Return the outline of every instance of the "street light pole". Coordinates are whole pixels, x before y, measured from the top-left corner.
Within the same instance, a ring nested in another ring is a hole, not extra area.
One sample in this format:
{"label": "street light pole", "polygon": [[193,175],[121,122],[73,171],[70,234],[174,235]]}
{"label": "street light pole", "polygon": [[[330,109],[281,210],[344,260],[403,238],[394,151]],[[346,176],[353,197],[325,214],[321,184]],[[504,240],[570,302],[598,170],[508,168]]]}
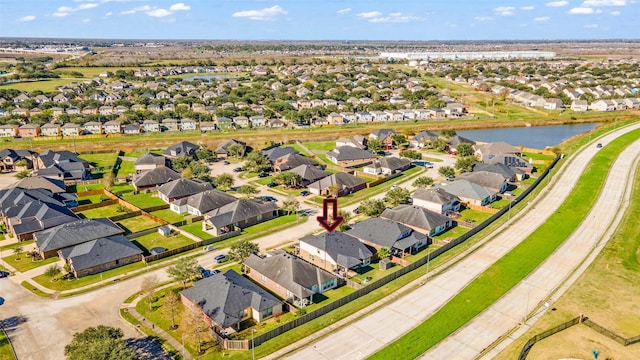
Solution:
{"label": "street light pole", "polygon": [[252,360],[255,360],[255,352],[254,347],[255,349],[254,342],[254,335],[256,331],[255,329],[252,329],[251,346],[251,350]]}

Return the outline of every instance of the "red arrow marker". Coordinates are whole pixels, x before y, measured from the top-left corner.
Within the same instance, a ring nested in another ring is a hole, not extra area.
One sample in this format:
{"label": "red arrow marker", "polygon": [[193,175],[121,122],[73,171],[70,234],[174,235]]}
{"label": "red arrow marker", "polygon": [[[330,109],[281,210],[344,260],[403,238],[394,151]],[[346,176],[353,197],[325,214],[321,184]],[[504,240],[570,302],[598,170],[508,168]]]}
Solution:
{"label": "red arrow marker", "polygon": [[[338,205],[337,198],[324,198],[323,201],[323,216],[317,216],[317,220],[322,227],[328,232],[332,232],[344,221],[344,217],[338,215]],[[329,206],[332,205],[332,223],[328,223]]]}

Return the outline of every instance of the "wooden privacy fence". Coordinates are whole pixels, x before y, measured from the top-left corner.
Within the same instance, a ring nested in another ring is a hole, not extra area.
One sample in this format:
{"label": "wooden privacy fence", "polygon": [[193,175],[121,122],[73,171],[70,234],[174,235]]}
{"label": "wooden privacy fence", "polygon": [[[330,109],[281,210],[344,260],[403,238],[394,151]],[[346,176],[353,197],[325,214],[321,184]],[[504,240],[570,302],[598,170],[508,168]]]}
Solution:
{"label": "wooden privacy fence", "polygon": [[[428,257],[423,257],[397,271],[386,275],[378,280],[358,289],[352,293],[335,301],[299,317],[278,327],[254,337],[254,345],[257,346],[284,333],[293,329],[330,312],[375,290],[388,283],[424,265],[456,246],[464,242],[488,226],[494,221],[504,214],[509,211],[509,207],[505,207],[497,212],[480,224],[466,233],[439,248],[432,251]],[[557,163],[560,157],[556,157],[547,169],[538,178],[534,183],[515,199],[511,203],[512,206],[520,202],[532,191],[534,190],[549,173]]]}

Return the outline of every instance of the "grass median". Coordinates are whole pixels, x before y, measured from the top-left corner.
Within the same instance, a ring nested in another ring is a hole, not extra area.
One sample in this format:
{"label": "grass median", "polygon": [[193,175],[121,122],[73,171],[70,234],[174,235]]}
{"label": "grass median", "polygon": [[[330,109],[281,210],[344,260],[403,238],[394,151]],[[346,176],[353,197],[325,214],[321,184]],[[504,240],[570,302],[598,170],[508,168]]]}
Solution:
{"label": "grass median", "polygon": [[640,130],[635,130],[618,138],[597,153],[566,200],[549,219],[522,242],[486,270],[432,316],[411,331],[371,356],[370,359],[395,359],[400,353],[406,358],[416,358],[444,339],[496,301],[537,267],[575,230],[595,202],[607,178],[601,175],[607,173],[616,158],[624,148],[637,139],[640,134]]}

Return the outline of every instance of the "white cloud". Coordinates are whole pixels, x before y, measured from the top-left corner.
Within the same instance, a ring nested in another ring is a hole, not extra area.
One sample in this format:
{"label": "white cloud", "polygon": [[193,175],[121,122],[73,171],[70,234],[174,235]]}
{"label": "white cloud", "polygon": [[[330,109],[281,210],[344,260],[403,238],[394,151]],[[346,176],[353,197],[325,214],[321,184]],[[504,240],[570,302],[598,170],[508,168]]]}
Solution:
{"label": "white cloud", "polygon": [[85,4],[82,4],[80,5],[76,8],[73,10],[84,10],[94,8],[99,6],[99,4],[95,3],[89,3]]}
{"label": "white cloud", "polygon": [[18,19],[19,22],[28,22],[32,21],[36,19],[36,16],[30,15],[26,16],[24,16]]}
{"label": "white cloud", "polygon": [[113,12],[109,12],[105,13],[105,16],[109,16],[113,15]]}
{"label": "white cloud", "polygon": [[507,6],[505,6],[495,7],[494,12],[495,14],[501,16],[511,16],[515,14],[515,7]]}
{"label": "white cloud", "polygon": [[83,3],[76,7],[75,8],[67,6],[62,6],[57,9],[57,11],[52,14],[52,16],[57,17],[64,17],[68,15],[72,12],[74,12],[82,10],[86,10],[98,7],[100,5],[97,3]]}
{"label": "white cloud", "polygon": [[66,6],[62,6],[57,9],[57,12],[66,12],[66,13],[74,11],[74,9],[70,7]]}
{"label": "white cloud", "polygon": [[120,12],[121,15],[128,15],[136,13],[136,11],[134,10],[128,10]]}
{"label": "white cloud", "polygon": [[493,20],[493,17],[487,16],[476,16],[474,19],[478,21],[489,21]]}
{"label": "white cloud", "polygon": [[64,17],[69,15],[69,13],[67,12],[61,12],[57,11],[52,14],[52,16],[57,17]]}
{"label": "white cloud", "polygon": [[569,5],[569,2],[567,1],[550,1],[552,2],[547,2],[545,5],[549,7],[563,7]]}
{"label": "white cloud", "polygon": [[523,6],[525,7],[521,7],[520,9],[526,11],[530,11],[535,9],[535,7],[533,6]]}
{"label": "white cloud", "polygon": [[584,28],[594,29],[599,27],[598,24],[586,24],[588,25],[584,25]]}
{"label": "white cloud", "polygon": [[282,15],[286,15],[288,12],[278,5],[275,6],[258,10],[249,10],[236,12],[232,14],[232,17],[245,17],[254,20],[262,21],[269,20],[274,20],[277,16]]}
{"label": "white cloud", "polygon": [[550,18],[551,17],[546,17],[546,16],[544,17],[535,17],[533,20],[537,22],[545,22],[549,20]]}
{"label": "white cloud", "polygon": [[341,9],[337,11],[337,14],[344,14],[349,12],[353,9],[349,8],[343,8],[345,9]]}
{"label": "white cloud", "polygon": [[421,19],[419,17],[401,13],[399,12],[393,12],[395,13],[390,13],[386,16],[380,16],[369,18],[368,17],[368,21],[374,23],[407,23]]}
{"label": "white cloud", "polygon": [[170,6],[169,10],[173,12],[176,11],[187,11],[191,9],[191,7],[182,3],[177,3]]}
{"label": "white cloud", "polygon": [[89,23],[91,20],[92,19],[86,18],[82,20],[82,23]]}
{"label": "white cloud", "polygon": [[569,10],[569,14],[579,15],[588,14],[592,14],[594,13],[594,9],[593,8],[585,7],[577,7]]}
{"label": "white cloud", "polygon": [[611,11],[610,14],[614,16],[618,16],[621,15],[621,12],[619,11]]}
{"label": "white cloud", "polygon": [[613,6],[625,6],[627,5],[626,0],[586,0],[580,5],[583,7],[594,7]]}
{"label": "white cloud", "polygon": [[172,12],[166,9],[165,9],[159,8],[161,9],[156,9],[149,11],[146,12],[147,15],[153,17],[163,17],[168,16],[172,14]]}
{"label": "white cloud", "polygon": [[156,7],[152,7],[148,5],[143,5],[145,6],[139,6],[132,9],[131,11],[135,12],[144,11],[150,11],[154,9],[156,9]]}
{"label": "white cloud", "polygon": [[382,15],[382,13],[378,11],[372,11],[370,12],[366,12],[357,14],[358,17],[365,18],[374,18],[378,17]]}

